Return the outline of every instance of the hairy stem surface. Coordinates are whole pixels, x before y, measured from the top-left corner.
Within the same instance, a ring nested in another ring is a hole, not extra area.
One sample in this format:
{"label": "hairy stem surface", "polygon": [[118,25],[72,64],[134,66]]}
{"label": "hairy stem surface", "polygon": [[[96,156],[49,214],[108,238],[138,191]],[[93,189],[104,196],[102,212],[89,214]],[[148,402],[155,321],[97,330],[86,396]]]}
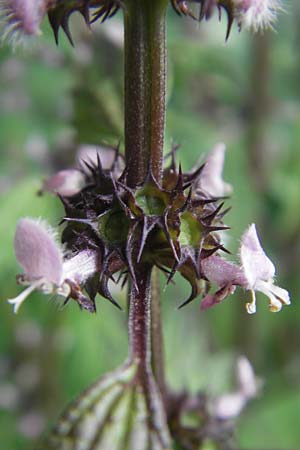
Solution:
{"label": "hairy stem surface", "polygon": [[166,61],[165,24],[166,0],[127,0],[125,4],[124,20],[125,26],[125,150],[128,173],[127,182],[132,188],[143,181],[150,170],[159,183],[162,178],[162,169],[165,123]]}
{"label": "hairy stem surface", "polygon": [[[133,188],[144,182],[150,171],[158,183],[162,183],[166,103],[166,57],[165,20],[167,0],[124,0],[125,55],[125,152],[127,172],[127,184]],[[129,334],[131,357],[137,359],[139,363],[139,373],[141,377],[146,378],[153,373],[160,391],[164,396],[164,387],[163,348],[160,318],[160,300],[158,278],[151,283],[152,265],[139,264],[135,267],[137,283],[136,287],[132,282],[129,297]]]}
{"label": "hairy stem surface", "polygon": [[131,282],[131,287],[129,295],[129,344],[131,353],[130,357],[138,362],[140,376],[145,377],[151,370],[151,270],[151,266],[147,264],[139,264],[136,270],[136,284]]}

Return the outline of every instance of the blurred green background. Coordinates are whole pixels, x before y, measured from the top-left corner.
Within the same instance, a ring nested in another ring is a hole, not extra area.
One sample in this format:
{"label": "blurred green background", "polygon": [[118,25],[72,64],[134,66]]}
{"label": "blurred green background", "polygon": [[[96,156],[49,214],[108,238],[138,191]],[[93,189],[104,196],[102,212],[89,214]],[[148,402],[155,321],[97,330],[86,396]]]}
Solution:
{"label": "blurred green background", "polygon": [[[259,297],[258,312],[253,317],[246,314],[244,306],[247,295],[240,291],[212,310],[201,314],[198,300],[179,312],[176,307],[188,294],[189,286],[178,277],[176,287],[170,285],[162,294],[164,330],[168,381],[175,390],[185,387],[194,392],[205,390],[215,396],[234,388],[233,372],[237,355],[247,355],[264,384],[262,395],[252,402],[237,422],[236,437],[238,449],[300,449],[300,366],[299,347],[300,337],[298,296],[300,291],[300,41],[300,8],[298,0],[290,0],[276,27],[276,31],[253,37],[249,33],[233,30],[228,43],[224,43],[226,22],[219,24],[217,17],[200,25],[188,19],[181,19],[170,11],[168,22],[168,101],[166,153],[174,142],[183,145],[178,157],[187,170],[217,142],[222,141],[228,145],[224,179],[233,185],[234,195],[227,203],[233,207],[225,220],[230,227],[227,246],[233,253],[237,250],[241,233],[249,223],[255,222],[267,253],[277,265],[278,285],[289,289],[293,304],[278,314],[268,313],[266,297]],[[74,16],[71,22],[76,49],[72,49],[63,34],[57,49],[47,22],[40,40],[28,48],[14,51],[4,45],[0,50],[0,299],[0,412],[1,450],[23,450],[32,448],[34,441],[57,417],[65,405],[96,378],[121,364],[127,352],[126,316],[99,297],[97,316],[80,312],[74,301],[62,310],[60,302],[38,294],[32,295],[16,317],[5,299],[16,296],[20,289],[15,283],[15,274],[19,272],[13,253],[13,236],[17,220],[24,216],[42,216],[55,226],[63,215],[59,200],[47,195],[38,197],[37,193],[45,176],[74,164],[77,145],[85,143],[122,143],[122,66],[123,62],[121,16],[117,15],[113,20],[93,28],[93,34],[85,30],[80,17]],[[125,304],[125,292],[116,291],[120,303]]]}

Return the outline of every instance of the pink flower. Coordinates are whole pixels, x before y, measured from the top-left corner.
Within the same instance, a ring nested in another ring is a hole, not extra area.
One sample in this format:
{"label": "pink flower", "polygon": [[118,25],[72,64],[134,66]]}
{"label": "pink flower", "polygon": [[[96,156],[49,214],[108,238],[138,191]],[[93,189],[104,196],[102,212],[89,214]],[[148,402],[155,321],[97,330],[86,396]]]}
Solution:
{"label": "pink flower", "polygon": [[119,155],[116,149],[109,147],[103,147],[85,144],[80,146],[78,151],[76,160],[78,168],[72,169],[62,170],[44,180],[41,192],[50,192],[65,197],[70,197],[79,193],[87,184],[87,180],[88,176],[85,173],[86,170],[90,171],[90,168],[97,168],[100,161],[101,167],[106,174],[111,173],[114,179],[117,179],[121,174],[125,167],[123,156]]}
{"label": "pink flower", "polygon": [[213,413],[216,418],[223,420],[228,420],[236,418],[242,411],[250,400],[254,398],[258,395],[260,384],[256,378],[252,366],[246,357],[239,357],[237,364],[237,371],[236,375],[237,381],[237,389],[233,392],[222,395],[215,400],[213,406]]}
{"label": "pink flower", "polygon": [[14,243],[15,249],[16,259],[23,269],[24,273],[19,278],[19,283],[28,286],[23,292],[13,299],[9,299],[8,302],[14,305],[14,312],[17,313],[21,305],[33,290],[39,290],[47,294],[59,294],[66,298],[71,297],[77,299],[81,296],[80,284],[82,285],[97,271],[98,265],[98,259],[96,253],[89,250],[82,251],[67,259],[63,251],[57,242],[55,233],[45,222],[28,218],[25,218],[20,220],[17,226]]}
{"label": "pink flower", "polygon": [[246,305],[248,313],[252,314],[256,312],[256,302],[255,291],[263,292],[269,299],[269,309],[273,312],[281,311],[282,305],[290,305],[289,292],[275,285],[274,284],[275,268],[271,260],[266,255],[261,245],[257,235],[255,224],[251,224],[242,237],[240,251],[240,256],[242,267],[247,283],[244,287],[250,290],[252,295],[252,301]]}
{"label": "pink flower", "polygon": [[272,26],[276,20],[278,11],[282,10],[281,3],[279,0],[233,0],[234,8],[234,14],[239,26],[252,29],[256,32],[261,29],[268,28],[272,27]]}
{"label": "pink flower", "polygon": [[15,45],[20,43],[25,36],[37,36],[40,32],[40,26],[47,9],[47,0],[0,0],[0,20],[2,24],[2,39],[7,39]]}
{"label": "pink flower", "polygon": [[235,290],[236,286],[240,286],[247,290],[250,290],[252,297],[252,301],[246,304],[247,313],[252,314],[256,312],[256,297],[255,292],[258,291],[266,295],[269,299],[269,307],[270,311],[275,312],[280,311],[283,305],[290,305],[290,300],[288,291],[279,287],[274,284],[275,268],[272,262],[266,255],[262,247],[258,238],[255,225],[253,223],[244,233],[241,240],[240,255],[241,267],[235,264],[227,261],[217,255],[213,255],[203,260],[201,266],[202,272],[209,281],[218,285],[219,289],[216,293],[205,296],[201,304],[201,309],[207,309],[222,301]]}
{"label": "pink flower", "polygon": [[112,147],[96,146],[97,145],[82,144],[79,148],[77,154],[77,159],[79,166],[84,166],[84,161],[97,167],[98,159],[99,157],[100,159],[103,170],[111,171],[113,172],[114,178],[118,178],[121,174],[125,167],[124,159],[122,155],[118,154],[116,149]]}
{"label": "pink flower", "polygon": [[209,309],[211,307],[221,302],[229,295],[233,294],[237,285],[245,285],[247,281],[241,268],[235,264],[225,260],[217,255],[212,255],[202,261],[201,268],[206,278],[221,288],[213,294],[209,294],[205,296],[201,303],[201,310]]}
{"label": "pink flower", "polygon": [[42,187],[42,192],[47,191],[65,197],[73,196],[81,191],[85,184],[85,176],[80,170],[74,169],[60,171],[45,180]]}
{"label": "pink flower", "polygon": [[231,193],[232,189],[231,185],[225,182],[222,177],[226,148],[225,144],[219,143],[209,152],[206,161],[205,165],[203,169],[199,178],[199,182],[198,187],[203,191],[211,196],[216,197],[222,197],[227,195]]}

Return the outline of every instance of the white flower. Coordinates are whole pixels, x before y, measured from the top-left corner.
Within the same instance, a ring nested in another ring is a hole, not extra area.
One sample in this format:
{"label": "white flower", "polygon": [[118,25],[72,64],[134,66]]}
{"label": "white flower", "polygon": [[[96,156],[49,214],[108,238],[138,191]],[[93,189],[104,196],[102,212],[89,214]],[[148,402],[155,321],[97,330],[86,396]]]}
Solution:
{"label": "white flower", "polygon": [[8,302],[14,305],[14,312],[17,313],[21,305],[28,296],[35,290],[39,290],[47,294],[58,294],[67,298],[71,297],[77,300],[80,306],[91,310],[92,306],[86,298],[81,293],[80,285],[84,284],[97,270],[98,266],[98,259],[96,253],[89,250],[81,251],[69,259],[65,259],[63,251],[57,242],[55,232],[44,222],[29,218],[24,218],[18,221],[14,243],[16,258],[25,273],[19,277],[20,284],[29,285],[20,295],[13,299],[9,299]]}
{"label": "white flower", "polygon": [[233,0],[234,6],[234,14],[239,26],[251,29],[256,32],[260,29],[271,28],[276,20],[278,11],[282,10],[281,4],[281,0]]}
{"label": "white flower", "polygon": [[198,187],[205,192],[214,197],[222,197],[231,193],[232,189],[231,185],[225,182],[222,177],[225,156],[226,148],[225,144],[219,142],[208,154],[205,165],[203,169],[199,178],[199,182]]}
{"label": "white flower", "polygon": [[256,312],[256,302],[255,291],[261,292],[269,298],[269,305],[270,311],[275,312],[280,311],[283,305],[289,305],[290,303],[289,295],[288,291],[279,287],[274,284],[275,268],[271,260],[267,257],[262,248],[257,235],[255,224],[251,224],[241,238],[240,257],[243,270],[247,283],[244,287],[252,292],[252,301],[246,305],[248,313],[252,314]]}

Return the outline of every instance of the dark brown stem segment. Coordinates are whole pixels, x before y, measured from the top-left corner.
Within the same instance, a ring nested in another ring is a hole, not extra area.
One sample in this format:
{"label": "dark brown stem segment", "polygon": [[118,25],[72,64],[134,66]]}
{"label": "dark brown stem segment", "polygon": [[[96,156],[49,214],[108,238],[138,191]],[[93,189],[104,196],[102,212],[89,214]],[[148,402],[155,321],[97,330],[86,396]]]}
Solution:
{"label": "dark brown stem segment", "polygon": [[160,395],[158,383],[154,377],[151,365],[151,332],[153,331],[151,325],[151,279],[152,265],[141,263],[135,267],[136,275],[136,283],[131,283],[129,299],[129,333],[130,361],[137,362],[137,372],[135,382],[142,388],[146,401],[148,412],[148,423],[150,434],[150,438],[147,448],[156,448],[155,444],[151,437],[153,430],[160,444],[157,448],[170,449],[171,447],[163,399]]}
{"label": "dark brown stem segment", "polygon": [[131,282],[131,288],[129,296],[129,336],[130,358],[132,360],[136,360],[139,368],[139,375],[143,378],[147,376],[147,374],[151,372],[151,270],[151,266],[147,264],[139,264],[136,268],[136,284]]}
{"label": "dark brown stem segment", "polygon": [[[143,182],[151,170],[152,174],[158,183],[162,183],[166,101],[166,62],[165,19],[168,0],[124,0],[125,50],[125,152],[127,172],[127,184],[133,188]],[[137,282],[137,286],[131,285],[129,304],[129,334],[131,357],[139,360],[139,373],[146,382],[150,380],[152,371],[163,396],[164,393],[164,379],[162,345],[162,337],[160,319],[160,303],[159,288],[157,284],[151,295],[151,265],[139,264],[135,269]]]}
{"label": "dark brown stem segment", "polygon": [[165,17],[167,0],[126,0],[124,4],[125,44],[125,151],[127,167],[127,182],[132,188],[145,180],[150,168],[156,180],[160,183],[162,178],[163,153],[165,125],[166,59],[165,30]]}

